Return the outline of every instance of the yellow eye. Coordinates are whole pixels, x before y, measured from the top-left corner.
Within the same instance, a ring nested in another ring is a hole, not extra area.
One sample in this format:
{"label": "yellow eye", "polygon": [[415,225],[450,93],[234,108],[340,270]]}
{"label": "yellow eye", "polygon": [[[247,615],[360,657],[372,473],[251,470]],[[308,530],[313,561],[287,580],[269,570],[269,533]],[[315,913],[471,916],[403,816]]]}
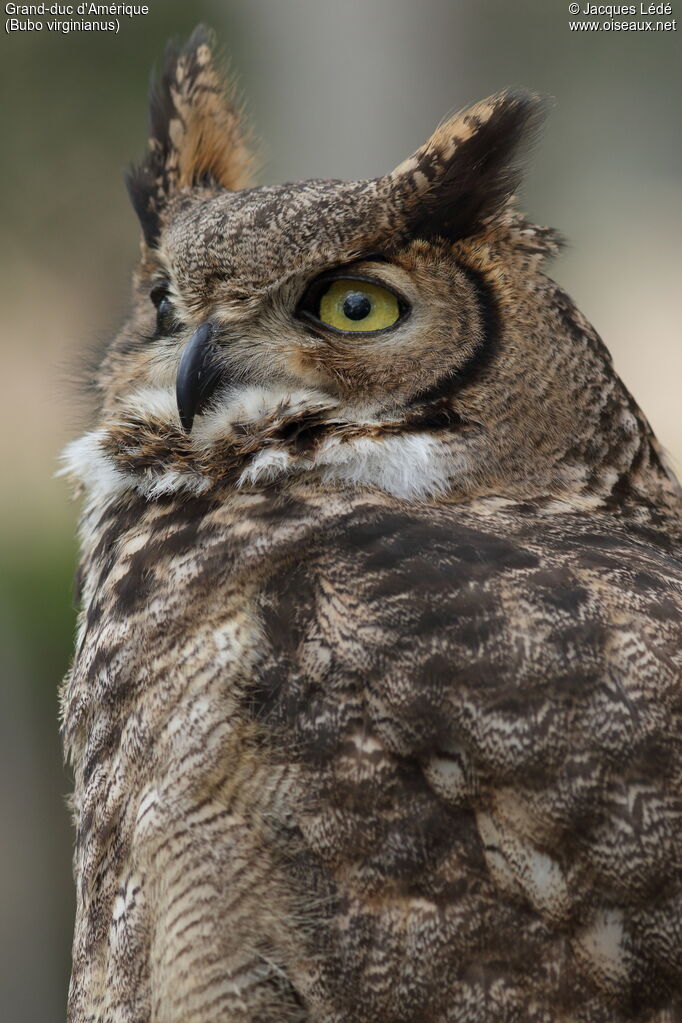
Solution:
{"label": "yellow eye", "polygon": [[381,330],[391,326],[400,318],[401,312],[397,296],[385,288],[367,281],[348,279],[338,279],[333,281],[320,297],[318,319],[324,323],[339,330],[357,332],[365,332]]}

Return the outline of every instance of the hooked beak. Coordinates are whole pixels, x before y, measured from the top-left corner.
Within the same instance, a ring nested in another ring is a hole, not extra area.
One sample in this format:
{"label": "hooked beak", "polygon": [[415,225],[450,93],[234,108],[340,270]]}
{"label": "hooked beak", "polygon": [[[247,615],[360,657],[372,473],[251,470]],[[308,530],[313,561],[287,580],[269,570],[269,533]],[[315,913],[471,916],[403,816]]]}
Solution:
{"label": "hooked beak", "polygon": [[182,426],[187,433],[191,432],[195,415],[202,407],[214,391],[220,379],[220,368],[214,359],[215,349],[212,344],[214,325],[208,321],[201,324],[195,331],[186,346],[181,356],[176,379],[176,396],[179,415]]}

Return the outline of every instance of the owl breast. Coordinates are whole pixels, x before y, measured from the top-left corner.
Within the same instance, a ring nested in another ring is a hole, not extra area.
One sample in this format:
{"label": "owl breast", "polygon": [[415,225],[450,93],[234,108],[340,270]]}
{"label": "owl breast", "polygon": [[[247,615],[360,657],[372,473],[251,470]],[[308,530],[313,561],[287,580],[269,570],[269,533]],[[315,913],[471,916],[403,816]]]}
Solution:
{"label": "owl breast", "polygon": [[154,989],[183,1005],[210,998],[240,1018],[376,1021],[666,1020],[682,980],[679,847],[682,836],[679,627],[665,538],[632,522],[601,533],[598,516],[549,516],[541,522],[516,505],[414,507],[389,497],[318,496],[303,485],[284,499],[245,493],[229,502],[196,499],[136,505],[96,523],[91,556],[107,551],[107,535],[119,536],[85,601],[87,648],[71,680],[66,720],[75,744],[87,718],[77,791],[84,907],[75,956],[72,1005],[87,1004],[96,982],[111,996],[133,944],[150,967],[127,980],[127,1000],[146,1011]]}

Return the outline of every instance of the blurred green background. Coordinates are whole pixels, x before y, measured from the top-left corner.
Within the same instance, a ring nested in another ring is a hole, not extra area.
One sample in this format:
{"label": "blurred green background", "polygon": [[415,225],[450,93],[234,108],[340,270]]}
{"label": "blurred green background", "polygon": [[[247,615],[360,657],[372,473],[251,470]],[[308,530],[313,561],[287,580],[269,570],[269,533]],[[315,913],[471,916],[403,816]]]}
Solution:
{"label": "blurred green background", "polygon": [[573,243],[554,271],[604,337],[618,367],[680,469],[682,436],[678,394],[682,371],[680,336],[681,227],[680,32],[578,34],[568,31],[568,4],[560,0],[242,0],[150,0],[149,16],[122,20],[120,33],[2,35],[2,231],[3,489],[0,572],[2,676],[0,727],[0,792],[4,801],[0,845],[0,1019],[47,1023],[63,1019],[68,975],[73,896],[70,872],[69,774],[62,764],[57,731],[57,690],[69,660],[74,622],[71,598],[76,513],[63,482],[52,479],[59,450],[87,421],[87,411],[71,381],[81,375],[93,348],[114,332],[126,308],[129,276],[137,253],[137,227],[122,184],[123,169],[145,146],[147,78],[169,35],[186,35],[200,19],[215,27],[238,75],[256,133],[265,141],[264,183],[314,176],[354,178],[381,174],[410,153],[447,113],[507,85],[524,85],[555,98],[550,120],[524,188],[525,206],[537,221],[557,225]]}

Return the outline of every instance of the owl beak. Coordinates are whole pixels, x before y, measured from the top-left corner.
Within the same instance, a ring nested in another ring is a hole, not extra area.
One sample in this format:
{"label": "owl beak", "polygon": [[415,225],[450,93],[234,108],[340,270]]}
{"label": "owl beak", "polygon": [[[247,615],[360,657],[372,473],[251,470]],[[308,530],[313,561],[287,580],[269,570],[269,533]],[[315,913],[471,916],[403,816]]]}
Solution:
{"label": "owl beak", "polygon": [[215,350],[212,342],[214,330],[213,324],[207,321],[201,324],[195,331],[186,346],[181,356],[176,379],[176,398],[180,420],[183,428],[187,433],[191,432],[195,415],[199,412],[214,391],[220,379],[220,369],[215,360]]}

